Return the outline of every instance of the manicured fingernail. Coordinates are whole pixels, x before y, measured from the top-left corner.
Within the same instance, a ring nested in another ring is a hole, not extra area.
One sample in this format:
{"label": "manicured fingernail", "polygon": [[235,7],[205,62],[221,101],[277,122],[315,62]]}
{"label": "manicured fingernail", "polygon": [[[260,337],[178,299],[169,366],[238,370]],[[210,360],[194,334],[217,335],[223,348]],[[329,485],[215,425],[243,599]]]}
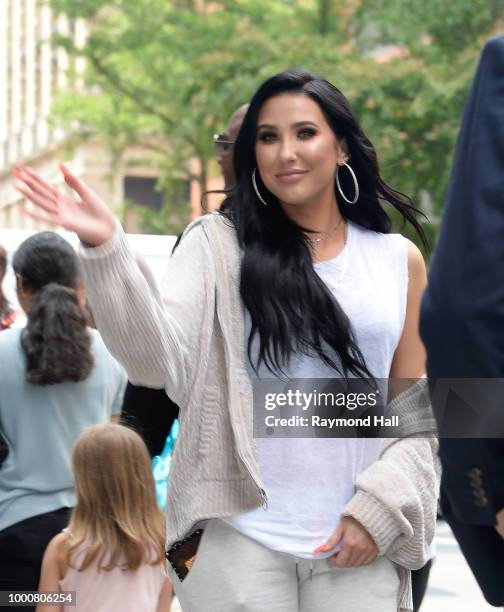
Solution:
{"label": "manicured fingernail", "polygon": [[325,545],[322,545],[318,547],[312,552],[317,553],[323,552],[324,548],[325,550]]}

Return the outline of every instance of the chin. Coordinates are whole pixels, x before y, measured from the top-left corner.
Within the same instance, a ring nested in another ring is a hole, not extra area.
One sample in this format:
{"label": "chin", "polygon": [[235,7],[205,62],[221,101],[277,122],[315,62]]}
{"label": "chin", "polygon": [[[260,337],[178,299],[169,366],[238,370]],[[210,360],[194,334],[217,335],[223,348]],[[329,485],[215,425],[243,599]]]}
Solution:
{"label": "chin", "polygon": [[298,207],[301,206],[306,205],[320,197],[319,193],[315,194],[299,193],[288,193],[283,192],[277,196],[279,200],[283,203],[288,206],[294,206]]}
{"label": "chin", "polygon": [[306,199],[305,198],[299,199],[294,199],[290,198],[292,199],[280,199],[281,203],[286,206],[289,207],[299,207],[306,206],[308,203]]}

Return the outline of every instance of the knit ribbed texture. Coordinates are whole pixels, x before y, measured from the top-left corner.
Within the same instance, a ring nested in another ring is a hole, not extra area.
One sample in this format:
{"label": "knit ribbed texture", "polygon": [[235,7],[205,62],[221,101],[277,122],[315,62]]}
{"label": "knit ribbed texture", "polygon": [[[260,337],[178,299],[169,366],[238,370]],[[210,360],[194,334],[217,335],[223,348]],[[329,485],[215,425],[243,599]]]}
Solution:
{"label": "knit ribbed texture", "polygon": [[[246,372],[243,313],[239,290],[240,253],[234,228],[218,214],[201,217],[188,227],[179,247],[171,258],[160,293],[145,262],[133,255],[120,226],[111,242],[97,248],[80,250],[88,297],[98,327],[110,351],[124,366],[132,383],[164,388],[180,407],[181,429],[173,457],[167,513],[167,545],[182,539],[199,520],[230,515],[250,510],[262,503],[262,484],[255,456],[252,421],[252,387]],[[384,555],[405,568],[420,567],[426,560],[435,525],[438,478],[436,471],[436,440],[432,437],[424,439],[384,439],[381,457],[358,477],[354,497],[345,509],[345,514],[354,517],[365,526]],[[424,406],[416,388],[391,407],[403,415],[407,435],[422,434],[429,430],[420,414]],[[410,597],[408,572],[402,572],[400,609],[408,609]],[[412,404],[418,409],[414,418],[408,417]]]}

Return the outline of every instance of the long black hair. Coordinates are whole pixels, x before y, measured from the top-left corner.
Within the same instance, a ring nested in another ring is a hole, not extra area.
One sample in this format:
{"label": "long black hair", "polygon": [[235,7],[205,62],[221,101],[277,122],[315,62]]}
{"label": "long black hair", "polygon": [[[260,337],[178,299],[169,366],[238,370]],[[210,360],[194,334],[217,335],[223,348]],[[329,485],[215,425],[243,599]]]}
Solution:
{"label": "long black hair", "polygon": [[90,351],[91,339],[87,329],[84,311],[79,303],[76,291],[80,273],[78,258],[71,245],[55,232],[40,232],[23,241],[15,254],[13,261],[13,270],[22,280],[23,286],[31,295],[27,326],[23,332],[21,342],[27,361],[27,382],[37,385],[46,385],[67,382],[77,382],[87,379],[93,367],[93,358]]}
{"label": "long black hair", "polygon": [[[337,138],[346,142],[353,169],[359,182],[360,196],[355,206],[338,201],[342,216],[365,228],[383,233],[390,233],[392,222],[379,201],[386,201],[399,211],[415,228],[425,244],[425,235],[415,216],[417,211],[408,197],[393,189],[380,178],[376,150],[363,131],[353,110],[342,92],[326,80],[307,71],[293,70],[275,75],[263,83],[252,98],[234,148],[235,185],[221,207],[220,212],[232,221],[237,232],[239,243],[244,252],[241,270],[240,290],[243,301],[250,314],[252,325],[248,341],[248,355],[253,367],[257,369],[262,361],[271,372],[281,372],[294,352],[315,353],[328,365],[340,373],[371,376],[355,340],[348,318],[335,298],[315,272],[305,232],[310,229],[300,227],[285,214],[277,199],[257,177],[260,193],[270,206],[262,205],[253,188],[251,177],[256,165],[255,150],[258,117],[262,106],[268,99],[283,93],[293,93],[307,96],[317,103]],[[353,194],[354,185],[349,172],[341,172],[340,182],[344,193]],[[258,360],[252,364],[251,346],[256,333],[260,340]]]}

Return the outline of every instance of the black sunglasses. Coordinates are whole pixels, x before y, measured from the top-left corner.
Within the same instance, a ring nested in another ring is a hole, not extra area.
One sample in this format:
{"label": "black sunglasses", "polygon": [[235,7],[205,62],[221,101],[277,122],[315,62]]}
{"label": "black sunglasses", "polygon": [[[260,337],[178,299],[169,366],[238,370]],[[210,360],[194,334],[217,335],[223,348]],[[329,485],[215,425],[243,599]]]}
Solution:
{"label": "black sunglasses", "polygon": [[224,133],[214,134],[213,139],[215,147],[216,153],[218,155],[222,155],[228,153],[231,149],[235,142],[235,141],[227,139]]}

